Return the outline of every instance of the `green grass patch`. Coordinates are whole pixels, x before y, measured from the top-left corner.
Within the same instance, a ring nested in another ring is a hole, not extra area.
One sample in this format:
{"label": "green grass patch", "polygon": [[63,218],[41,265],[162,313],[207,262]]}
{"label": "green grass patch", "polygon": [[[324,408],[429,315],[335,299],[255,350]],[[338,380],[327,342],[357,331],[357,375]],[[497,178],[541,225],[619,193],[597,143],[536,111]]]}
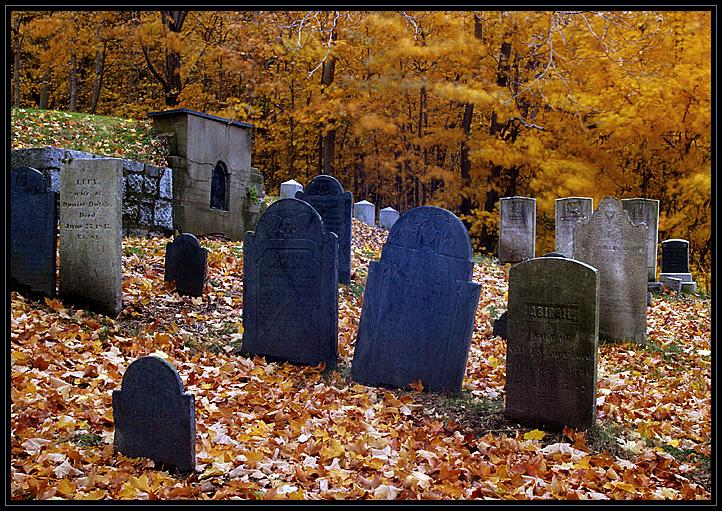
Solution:
{"label": "green grass patch", "polygon": [[71,438],[71,442],[77,445],[82,446],[97,446],[102,444],[102,439],[99,435],[92,433],[77,433]]}

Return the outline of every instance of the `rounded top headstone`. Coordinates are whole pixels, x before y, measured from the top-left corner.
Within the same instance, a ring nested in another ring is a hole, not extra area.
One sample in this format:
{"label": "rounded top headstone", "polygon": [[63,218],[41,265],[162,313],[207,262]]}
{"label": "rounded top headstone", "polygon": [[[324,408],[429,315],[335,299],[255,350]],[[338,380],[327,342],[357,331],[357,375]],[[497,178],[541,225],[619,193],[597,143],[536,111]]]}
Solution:
{"label": "rounded top headstone", "polygon": [[47,184],[44,175],[39,171],[30,167],[17,167],[12,169],[12,191],[24,193],[38,193],[47,191]]}
{"label": "rounded top headstone", "polygon": [[294,198],[283,198],[271,204],[260,218],[256,226],[255,238],[276,239],[287,239],[310,236],[320,236],[326,233],[321,216],[310,204],[302,200]]}
{"label": "rounded top headstone", "polygon": [[421,206],[410,210],[398,219],[391,228],[387,240],[388,244],[416,250],[427,250],[443,256],[472,261],[472,251],[469,236],[465,226],[458,217],[448,210],[433,206]]}
{"label": "rounded top headstone", "polygon": [[183,233],[175,238],[173,241],[174,245],[180,247],[191,247],[195,248],[200,249],[202,248],[198,239],[191,233]]}
{"label": "rounded top headstone", "polygon": [[520,196],[509,196],[507,197],[503,197],[499,200],[519,200],[536,201],[536,198]]}
{"label": "rounded top headstone", "polygon": [[545,257],[547,258],[552,257],[556,257],[567,258],[564,254],[557,252],[550,252],[548,253],[543,255],[540,257]]}
{"label": "rounded top headstone", "polygon": [[689,241],[684,239],[668,239],[661,242],[664,243],[662,244],[670,242],[683,243],[689,244]]}
{"label": "rounded top headstone", "polygon": [[327,175],[318,175],[312,180],[306,188],[304,193],[307,195],[341,195],[344,193],[344,189],[340,182],[335,177]]}
{"label": "rounded top headstone", "polygon": [[183,392],[183,387],[181,379],[176,369],[168,362],[157,356],[149,355],[138,359],[131,363],[126,370],[122,381],[121,390],[125,396],[138,394],[143,395],[153,391],[164,394],[171,390],[174,394],[181,395]]}

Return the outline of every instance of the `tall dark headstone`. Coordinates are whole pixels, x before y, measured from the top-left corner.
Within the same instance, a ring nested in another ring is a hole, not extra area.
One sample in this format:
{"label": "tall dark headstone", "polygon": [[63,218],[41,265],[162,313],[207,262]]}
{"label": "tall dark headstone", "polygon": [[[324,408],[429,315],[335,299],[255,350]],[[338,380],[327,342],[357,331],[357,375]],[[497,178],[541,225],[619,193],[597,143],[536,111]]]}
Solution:
{"label": "tall dark headstone", "polygon": [[681,239],[670,239],[662,242],[662,273],[689,273],[689,241]]}
{"label": "tall dark headstone", "polygon": [[404,387],[418,379],[426,389],[435,392],[455,393],[461,390],[480,289],[479,285],[471,281],[473,266],[471,246],[466,228],[453,213],[439,207],[424,206],[411,209],[394,224],[383,247],[380,261],[370,262],[352,368],[353,379],[365,385]]}
{"label": "tall dark headstone", "polygon": [[312,180],[305,190],[297,191],[295,198],[305,201],[315,208],[321,216],[327,231],[333,232],[338,236],[339,244],[339,273],[338,278],[341,283],[350,283],[351,258],[351,233],[353,197],[351,191],[344,191],[343,187],[338,180],[331,176],[325,175],[319,175]]}
{"label": "tall dark headstone", "polygon": [[337,282],[338,262],[338,238],[335,233],[327,231],[318,212],[306,202],[293,198],[286,198],[273,203],[260,218],[255,232],[247,232],[244,241],[244,302],[243,315],[244,331],[242,353],[248,355],[259,355],[303,365],[315,365],[324,362],[328,368],[337,366],[338,290]]}
{"label": "tall dark headstone", "polygon": [[208,250],[202,247],[196,237],[188,232],[177,237],[170,243],[166,244],[165,267],[164,281],[175,281],[178,294],[198,297],[202,295],[207,273],[207,260]]}
{"label": "tall dark headstone", "polygon": [[12,168],[11,195],[11,254],[10,267],[11,271],[10,288],[31,295],[54,296],[56,291],[56,257],[57,235],[57,193],[50,191],[43,174],[37,170],[27,167]]}
{"label": "tall dark headstone", "polygon": [[129,365],[124,375],[120,391],[113,391],[112,398],[115,429],[114,436],[114,448],[125,456],[150,458],[163,468],[186,473],[195,470],[195,426],[194,395],[184,392],[181,379],[174,367],[163,359],[155,356],[147,356],[138,359]]}

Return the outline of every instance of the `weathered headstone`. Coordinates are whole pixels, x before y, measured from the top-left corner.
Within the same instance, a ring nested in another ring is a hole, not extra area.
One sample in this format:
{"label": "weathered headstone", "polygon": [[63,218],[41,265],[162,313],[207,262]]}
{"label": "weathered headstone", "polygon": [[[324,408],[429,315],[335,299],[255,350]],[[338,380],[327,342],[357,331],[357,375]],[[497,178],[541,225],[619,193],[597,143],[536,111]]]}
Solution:
{"label": "weathered headstone", "polygon": [[391,229],[391,228],[398,219],[400,215],[398,211],[391,207],[387,207],[380,210],[379,215],[379,225],[387,229]]}
{"label": "weathered headstone", "polygon": [[56,257],[57,235],[57,193],[50,191],[42,172],[28,167],[12,168],[11,195],[11,232],[10,289],[31,295],[54,296],[56,291]]}
{"label": "weathered headstone", "polygon": [[334,233],[338,236],[339,246],[338,252],[339,256],[339,272],[338,279],[340,283],[350,284],[351,262],[351,234],[353,197],[351,191],[345,191],[340,182],[332,176],[324,175],[318,175],[311,181],[305,191],[297,191],[295,198],[308,202],[319,213],[324,223],[326,230]]}
{"label": "weathered headstone", "polygon": [[647,227],[647,256],[648,278],[649,282],[656,282],[658,235],[659,200],[641,198],[621,199],[623,209],[628,213],[631,221],[635,224],[644,223]]}
{"label": "weathered headstone", "polygon": [[244,242],[244,305],[243,312],[244,334],[241,353],[248,355],[259,355],[303,365],[315,365],[324,362],[328,368],[337,366],[338,290],[337,282],[338,262],[338,239],[335,233],[327,231],[318,212],[306,202],[290,197],[273,203],[260,218],[255,232],[247,232]]}
{"label": "weathered headstone", "polygon": [[303,185],[292,179],[281,183],[280,188],[280,198],[294,198],[297,192],[303,190]]}
{"label": "weathered headstone", "polygon": [[60,205],[59,209],[60,239],[59,255],[60,259],[60,273],[59,294],[76,303],[111,316],[117,316],[122,308],[122,270],[121,266],[122,248],[122,160],[113,158],[104,158],[89,160],[73,160],[66,164],[60,176]]}
{"label": "weathered headstone", "polygon": [[573,249],[573,228],[576,223],[580,222],[584,223],[591,217],[593,206],[593,199],[585,197],[568,197],[555,200],[555,238],[556,252],[563,254],[567,257],[572,257]]}
{"label": "weathered headstone", "polygon": [[164,281],[175,281],[176,290],[179,294],[197,297],[202,295],[207,273],[207,260],[208,250],[202,247],[196,237],[189,233],[183,233],[166,245]]}
{"label": "weathered headstone", "polygon": [[508,328],[507,315],[508,311],[505,311],[500,317],[494,320],[493,324],[493,328],[492,335],[500,337],[505,340],[507,339],[507,326]]}
{"label": "weathered headstone", "polygon": [[646,319],[647,267],[646,263],[647,245],[647,228],[644,224],[633,225],[627,214],[622,208],[620,201],[612,197],[605,197],[588,222],[584,224],[576,224],[574,228],[574,259],[588,264],[597,269],[599,273],[600,298],[599,305],[599,335],[602,342],[632,340],[638,343],[645,343]]}
{"label": "weathered headstone", "polygon": [[369,225],[374,226],[375,224],[375,205],[365,200],[354,203],[353,213],[353,217]]}
{"label": "weathered headstone", "polygon": [[532,198],[515,196],[513,197],[505,197],[500,199],[500,226],[498,247],[499,263],[514,263],[533,258],[535,254],[536,212],[536,199]]}
{"label": "weathered headstone", "polygon": [[597,270],[589,265],[566,258],[549,257],[535,259],[517,264],[509,270],[509,314],[513,319],[507,326],[506,385],[505,416],[522,423],[540,424],[547,428],[562,429],[566,426],[583,429],[594,426],[596,417],[596,378],[599,323],[599,282]]}
{"label": "weathered headstone", "polygon": [[193,471],[195,467],[195,424],[194,395],[183,391],[183,384],[177,371],[171,364],[156,356],[145,356],[131,363],[124,374],[120,391],[113,391],[112,397],[114,425],[114,446],[117,451],[128,457],[141,457],[150,458],[164,469],[173,470],[183,473]]}
{"label": "weathered headstone", "polygon": [[462,384],[480,289],[479,285],[471,281],[473,267],[472,252],[468,234],[463,224],[453,213],[439,207],[421,206],[406,212],[393,226],[383,247],[380,261],[370,262],[352,367],[353,379],[365,385],[404,387],[418,380],[429,391],[452,393],[459,392]]}
{"label": "weathered headstone", "polygon": [[[691,292],[696,292],[697,285],[693,280],[689,265],[689,241],[681,239],[670,239],[662,242],[662,268],[659,280],[670,288],[668,284],[673,283],[682,291]],[[676,280],[682,281],[678,286]]]}

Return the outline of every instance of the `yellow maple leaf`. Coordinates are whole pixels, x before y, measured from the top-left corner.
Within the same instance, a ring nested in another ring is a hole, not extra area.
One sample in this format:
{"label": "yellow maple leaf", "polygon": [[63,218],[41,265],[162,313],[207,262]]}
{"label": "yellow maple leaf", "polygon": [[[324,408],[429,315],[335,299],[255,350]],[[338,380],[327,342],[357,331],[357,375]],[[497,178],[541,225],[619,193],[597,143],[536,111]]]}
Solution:
{"label": "yellow maple leaf", "polygon": [[75,492],[76,488],[76,483],[69,481],[67,478],[63,478],[58,485],[58,491],[62,494],[67,495],[71,495]]}
{"label": "yellow maple leaf", "polygon": [[545,434],[544,432],[537,429],[528,432],[523,435],[524,440],[540,440],[544,438]]}
{"label": "yellow maple leaf", "polygon": [[130,480],[131,484],[136,488],[143,491],[147,492],[151,491],[149,484],[148,477],[145,473],[139,477],[130,476]]}

